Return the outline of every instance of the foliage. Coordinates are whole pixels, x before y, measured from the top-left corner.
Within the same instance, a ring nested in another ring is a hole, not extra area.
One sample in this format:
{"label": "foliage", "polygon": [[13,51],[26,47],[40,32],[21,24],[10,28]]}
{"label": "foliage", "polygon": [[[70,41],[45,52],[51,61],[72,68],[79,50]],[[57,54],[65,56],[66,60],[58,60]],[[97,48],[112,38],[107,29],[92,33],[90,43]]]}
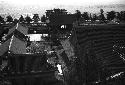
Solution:
{"label": "foliage", "polygon": [[79,20],[81,18],[81,14],[80,10],[76,10],[76,14],[75,12],[76,16],[76,20]]}
{"label": "foliage", "polygon": [[105,19],[103,12],[104,12],[103,9],[100,9],[100,14],[99,19],[102,21],[106,20]]}
{"label": "foliage", "polygon": [[13,20],[12,16],[11,17],[10,15],[6,17],[7,19],[6,23],[7,22],[13,22]]}
{"label": "foliage", "polygon": [[34,22],[38,22],[40,19],[38,14],[34,14],[33,18]]}
{"label": "foliage", "polygon": [[107,19],[109,20],[113,20],[115,17],[115,11],[111,11],[107,13]]}
{"label": "foliage", "polygon": [[125,21],[125,11],[121,11],[120,14],[121,17],[121,21]]}
{"label": "foliage", "polygon": [[19,18],[19,22],[24,22],[24,18],[21,14],[21,17]]}
{"label": "foliage", "polygon": [[14,19],[13,23],[16,24],[18,23],[18,19]]}
{"label": "foliage", "polygon": [[41,22],[45,22],[46,20],[46,18],[44,14],[41,18]]}
{"label": "foliage", "polygon": [[0,23],[4,23],[4,18],[0,16]]}
{"label": "foliage", "polygon": [[82,15],[82,16],[85,20],[89,20],[89,17],[88,12],[84,12]]}
{"label": "foliage", "polygon": [[25,19],[26,22],[29,23],[33,20],[27,15]]}
{"label": "foliage", "polygon": [[97,15],[95,14],[93,14],[93,18],[92,19],[93,21],[97,20]]}

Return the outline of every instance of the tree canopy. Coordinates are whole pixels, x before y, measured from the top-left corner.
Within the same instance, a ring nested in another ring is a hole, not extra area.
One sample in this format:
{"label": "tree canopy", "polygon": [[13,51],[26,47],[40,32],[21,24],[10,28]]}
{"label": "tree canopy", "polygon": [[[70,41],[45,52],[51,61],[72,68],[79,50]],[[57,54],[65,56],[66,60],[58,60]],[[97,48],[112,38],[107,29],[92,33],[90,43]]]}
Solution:
{"label": "tree canopy", "polygon": [[31,17],[30,17],[27,15],[25,19],[26,22],[29,23],[32,21]]}
{"label": "tree canopy", "polygon": [[13,20],[12,16],[8,15],[10,16],[5,17],[7,18],[7,22],[13,22]]}

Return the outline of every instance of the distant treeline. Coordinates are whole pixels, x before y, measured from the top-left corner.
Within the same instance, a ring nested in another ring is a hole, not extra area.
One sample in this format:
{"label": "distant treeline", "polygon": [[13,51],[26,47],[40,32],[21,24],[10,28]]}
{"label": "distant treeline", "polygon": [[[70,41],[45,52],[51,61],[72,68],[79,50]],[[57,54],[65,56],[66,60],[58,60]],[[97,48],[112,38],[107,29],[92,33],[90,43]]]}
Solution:
{"label": "distant treeline", "polygon": [[[94,14],[86,12],[81,13],[79,10],[75,10],[77,11],[73,14],[71,15],[75,15],[75,20],[80,21],[84,21],[89,20],[94,21],[98,20],[103,21],[107,21],[107,20],[109,21],[114,20],[118,22],[123,21],[125,21],[125,11],[118,12],[112,11],[104,13],[103,9],[100,9],[100,13],[97,15],[98,14]],[[24,23],[39,22],[45,22],[49,23],[50,22],[49,19],[50,21],[50,16],[55,15],[57,16],[62,15],[66,15],[70,14],[66,11],[68,10],[62,9],[55,9],[51,10],[46,10],[45,15],[41,16],[41,18],[38,14],[34,14],[33,18],[32,18],[29,16],[27,15],[25,18],[22,14],[19,19],[13,18],[12,17],[11,15],[10,15],[6,17],[6,21],[5,20],[1,15],[0,17],[0,23],[8,23],[6,22],[10,23],[15,23],[19,22]]]}

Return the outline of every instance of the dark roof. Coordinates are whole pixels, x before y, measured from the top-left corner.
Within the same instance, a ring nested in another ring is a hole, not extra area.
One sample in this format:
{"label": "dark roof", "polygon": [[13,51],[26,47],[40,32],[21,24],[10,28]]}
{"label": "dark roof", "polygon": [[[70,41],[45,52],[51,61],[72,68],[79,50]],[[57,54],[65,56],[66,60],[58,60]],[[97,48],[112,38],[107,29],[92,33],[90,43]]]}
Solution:
{"label": "dark roof", "polygon": [[75,15],[71,14],[66,14],[68,15],[51,15],[50,18],[50,24],[53,25],[58,25],[63,24],[61,25],[66,24],[72,24],[73,23],[75,19]]}
{"label": "dark roof", "polygon": [[9,46],[11,39],[9,39],[6,41],[1,45],[0,46],[0,56],[3,56],[5,52],[6,54],[7,50],[8,52]]}
{"label": "dark roof", "polygon": [[6,40],[6,42],[5,40],[1,46],[0,44],[0,56],[2,56],[5,52],[9,51],[14,53],[17,54],[22,54],[26,53],[26,41],[25,43],[26,39],[25,36],[28,32],[28,28],[24,27],[19,24],[16,25],[10,29],[7,35]]}
{"label": "dark roof", "polygon": [[[125,60],[122,58],[120,56],[117,52],[113,51],[114,50],[113,46],[116,44],[121,44],[119,45],[125,46],[125,25],[98,25],[96,26],[86,26],[76,27],[75,30],[78,46],[79,44],[79,55],[76,55],[80,57],[80,59],[83,59],[84,63],[88,63],[88,69],[91,70],[87,72],[90,72],[90,75],[96,74],[94,71],[97,72],[94,69],[96,68],[101,70],[100,71],[108,70],[106,71],[107,75],[104,76],[110,76],[115,73],[122,72],[120,71],[125,71],[125,67],[124,69],[125,64]],[[91,79],[93,77],[88,75],[90,78]],[[93,74],[92,71],[92,69],[93,70]],[[77,52],[76,54],[78,54]],[[94,66],[95,63],[95,67]]]}

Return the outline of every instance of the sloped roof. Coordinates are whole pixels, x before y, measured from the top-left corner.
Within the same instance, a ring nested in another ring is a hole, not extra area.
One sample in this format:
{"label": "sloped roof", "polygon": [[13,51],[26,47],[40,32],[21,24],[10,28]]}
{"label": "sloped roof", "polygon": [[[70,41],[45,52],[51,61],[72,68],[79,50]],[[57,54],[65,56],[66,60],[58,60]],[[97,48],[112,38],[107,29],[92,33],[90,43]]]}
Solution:
{"label": "sloped roof", "polygon": [[0,46],[0,56],[4,55],[5,52],[6,54],[7,50],[8,52],[9,46],[11,39],[9,39],[6,41],[1,45]]}
{"label": "sloped roof", "polygon": [[[115,25],[102,25],[89,26],[77,27],[76,30],[76,34],[77,35],[73,36],[77,38],[77,42],[79,46],[76,46],[80,49],[75,53],[80,57],[80,59],[86,63],[87,63],[88,67],[86,68],[90,69],[88,71],[89,75],[87,76],[91,79],[94,78],[92,79],[96,78],[96,77],[92,76],[96,74],[95,68],[99,69],[103,71],[108,71],[105,73],[110,73],[106,75],[104,76],[107,77],[113,74],[111,74],[111,73],[116,74],[114,73],[120,72],[124,70],[125,72],[125,67],[124,69],[125,64],[125,60],[122,58],[121,58],[119,54],[115,51],[114,50],[113,46],[116,44],[124,44],[125,40],[125,25],[117,25],[113,24]],[[94,65],[95,63],[95,67]],[[93,74],[92,72],[93,70]]]}
{"label": "sloped roof", "polygon": [[23,41],[22,41],[14,36],[13,35],[13,40],[11,45],[9,49],[11,51],[15,54],[25,54],[26,52],[26,43]]}
{"label": "sloped roof", "polygon": [[16,30],[16,24],[14,27],[10,28],[8,34],[6,35],[9,35],[14,32],[15,28]]}
{"label": "sloped roof", "polygon": [[7,40],[1,45],[0,46],[0,56],[2,56],[5,52],[10,51],[14,53],[15,54],[22,54],[26,53],[26,44],[25,39],[23,39],[28,32],[28,28],[24,27],[18,23],[14,26],[14,27],[10,29],[7,35]]}
{"label": "sloped roof", "polygon": [[18,24],[18,26],[17,30],[25,35],[29,34],[28,33],[28,28],[25,27],[20,24]]}

